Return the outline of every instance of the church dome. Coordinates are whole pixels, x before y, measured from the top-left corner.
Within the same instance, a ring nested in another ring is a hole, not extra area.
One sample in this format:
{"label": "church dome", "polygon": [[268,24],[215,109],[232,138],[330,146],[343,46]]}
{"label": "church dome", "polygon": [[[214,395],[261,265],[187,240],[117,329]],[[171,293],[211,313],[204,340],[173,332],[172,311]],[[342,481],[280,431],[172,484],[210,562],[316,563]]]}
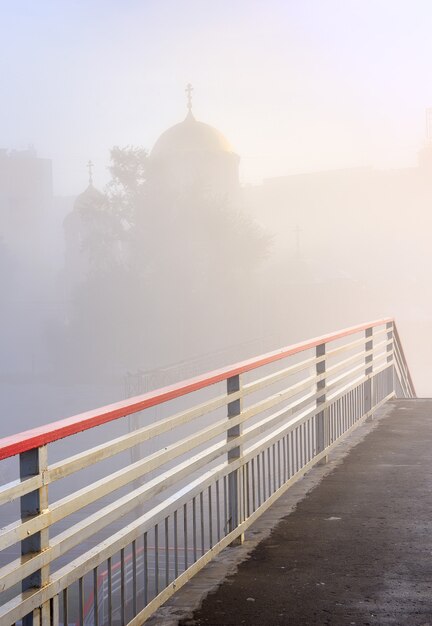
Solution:
{"label": "church dome", "polygon": [[105,198],[103,194],[93,186],[91,181],[85,190],[85,191],[78,195],[75,200],[74,205],[74,209],[79,211],[84,210],[93,209],[98,207],[103,204]]}
{"label": "church dome", "polygon": [[93,179],[92,172],[93,164],[90,160],[87,164],[89,179],[87,188],[80,194],[76,198],[74,202],[74,212],[85,212],[89,210],[101,208],[105,201],[105,195],[96,189],[93,184]]}
{"label": "church dome", "polygon": [[156,142],[151,153],[151,157],[156,159],[189,153],[233,153],[231,145],[221,132],[209,125],[196,120],[190,111],[184,121],[171,127],[162,134]]}
{"label": "church dome", "polygon": [[196,120],[192,112],[191,96],[192,92],[192,87],[189,83],[186,88],[188,113],[183,121],[171,127],[163,133],[156,142],[150,154],[148,173],[149,182],[154,186],[163,188],[165,193],[173,193],[178,195],[188,189],[201,189],[218,196],[233,198],[239,191],[239,157],[233,150],[229,142],[219,130],[205,123]]}

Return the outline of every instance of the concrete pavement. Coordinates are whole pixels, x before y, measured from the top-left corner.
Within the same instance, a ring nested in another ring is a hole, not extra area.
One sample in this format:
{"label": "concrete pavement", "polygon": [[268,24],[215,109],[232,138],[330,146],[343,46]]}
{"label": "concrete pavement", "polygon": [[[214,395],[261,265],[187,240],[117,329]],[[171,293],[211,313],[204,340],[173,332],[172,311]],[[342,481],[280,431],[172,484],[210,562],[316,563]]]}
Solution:
{"label": "concrete pavement", "polygon": [[217,626],[234,625],[263,626],[294,625],[370,626],[391,624],[421,626],[432,625],[432,400],[396,400],[385,417],[369,435],[354,448],[274,529],[269,537],[256,546],[234,575],[225,580],[216,591],[210,594],[191,618],[181,622],[182,626]]}

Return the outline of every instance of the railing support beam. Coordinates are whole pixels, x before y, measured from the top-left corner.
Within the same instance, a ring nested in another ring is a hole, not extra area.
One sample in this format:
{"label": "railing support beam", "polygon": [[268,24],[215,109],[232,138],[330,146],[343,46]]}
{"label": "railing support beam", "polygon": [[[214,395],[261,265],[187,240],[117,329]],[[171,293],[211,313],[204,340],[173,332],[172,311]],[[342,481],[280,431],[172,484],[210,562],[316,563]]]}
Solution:
{"label": "railing support beam", "polygon": [[367,413],[371,411],[373,403],[373,376],[372,378],[373,368],[372,362],[373,360],[373,327],[365,329],[365,353],[366,351],[365,360],[365,374],[368,378],[364,384],[364,412]]}
{"label": "railing support beam", "polygon": [[[21,480],[40,474],[47,470],[48,465],[47,458],[47,446],[41,446],[20,454],[20,476]],[[26,522],[48,508],[48,486],[44,486],[21,497],[20,501],[21,519]],[[23,557],[29,554],[39,553],[49,547],[48,528],[34,533],[21,541],[21,553]],[[47,565],[36,571],[22,581],[22,591],[25,592],[31,589],[40,589],[49,582],[49,566]],[[23,626],[47,625],[51,624],[50,613],[50,601],[23,618]]]}
{"label": "railing support beam", "polygon": [[[243,468],[235,470],[228,475],[228,532],[231,532],[241,524],[243,520],[242,501],[242,487],[241,472]],[[227,392],[228,396],[241,391],[241,381],[240,374],[227,379]],[[227,408],[227,412],[228,418],[233,418],[239,415],[242,410],[242,399],[240,398],[228,403]],[[241,436],[243,428],[241,424],[239,424],[227,430],[227,441],[231,442]],[[242,455],[242,446],[239,445],[228,451],[228,463],[238,460]],[[242,544],[244,540],[244,533],[232,542],[233,546]]]}
{"label": "railing support beam", "polygon": [[[328,410],[323,410],[316,415],[316,427],[317,449],[318,454],[327,448],[329,435],[328,430]],[[324,343],[316,346],[316,357],[322,359],[316,363],[316,371],[317,377],[326,373],[326,362],[324,358],[326,351],[326,344]],[[326,402],[326,395],[325,391],[326,385],[326,380],[324,376],[317,383],[316,387],[318,392],[322,391],[322,395],[318,396],[316,400],[317,407]],[[328,460],[327,454],[318,464],[326,464]]]}
{"label": "railing support beam", "polygon": [[387,363],[392,366],[389,375],[391,379],[390,381],[392,386],[392,388],[396,395],[397,391],[396,386],[396,375],[394,361],[394,352],[393,354],[394,346],[394,341],[393,322],[386,322],[387,338],[387,342],[388,342],[386,350],[388,354],[387,359]]}

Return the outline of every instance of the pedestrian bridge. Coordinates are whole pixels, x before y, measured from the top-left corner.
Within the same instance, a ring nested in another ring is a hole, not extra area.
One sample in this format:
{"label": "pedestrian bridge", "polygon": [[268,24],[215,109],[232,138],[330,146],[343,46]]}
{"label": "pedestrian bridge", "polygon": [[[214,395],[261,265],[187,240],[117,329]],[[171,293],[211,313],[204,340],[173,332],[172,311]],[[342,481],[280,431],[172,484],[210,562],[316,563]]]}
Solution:
{"label": "pedestrian bridge", "polygon": [[[414,417],[415,392],[394,320],[382,319],[293,345],[168,387],[0,440],[0,458],[7,469],[0,476],[16,471],[16,478],[0,487],[0,518],[7,523],[0,531],[0,624],[125,624],[140,625],[223,549],[241,542],[245,531],[314,465],[325,462],[331,450],[354,429],[388,403],[394,410],[369,453],[364,471],[356,474],[350,469],[361,446],[303,504],[276,529],[277,553],[267,569],[267,585],[240,567],[237,593],[221,587],[233,609],[216,618],[215,597],[210,598],[198,623],[213,624],[316,623],[351,623],[329,619],[338,587],[324,589],[334,571],[347,571],[346,595],[354,594],[352,580],[361,570],[365,576],[379,576],[383,541],[391,553],[398,554],[398,527],[380,534],[376,519],[381,519],[383,529],[397,520],[398,479],[404,482],[411,506],[425,495],[425,477],[430,438],[427,421]],[[365,535],[362,520],[351,514],[354,508],[371,509],[372,526]],[[331,486],[333,480],[350,493],[348,504]],[[288,588],[281,569],[295,562],[295,566]],[[264,600],[277,595],[272,603],[275,612],[270,619],[264,609]],[[316,617],[307,621],[300,611],[301,604]],[[316,596],[327,596],[324,604],[311,609]],[[399,470],[395,475],[394,467],[419,467],[418,473]],[[161,407],[156,420],[151,411],[155,406]],[[401,570],[410,566],[399,561]]]}

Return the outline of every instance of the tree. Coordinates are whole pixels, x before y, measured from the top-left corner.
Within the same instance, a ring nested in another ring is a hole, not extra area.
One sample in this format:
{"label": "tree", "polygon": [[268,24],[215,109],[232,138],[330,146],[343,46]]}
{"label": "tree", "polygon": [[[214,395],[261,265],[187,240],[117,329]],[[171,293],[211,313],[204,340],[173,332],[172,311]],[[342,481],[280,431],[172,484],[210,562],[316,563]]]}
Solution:
{"label": "tree", "polygon": [[120,361],[128,369],[147,367],[186,358],[203,350],[220,349],[221,343],[229,340],[228,325],[233,332],[240,329],[239,313],[254,288],[255,273],[269,249],[270,240],[237,204],[230,203],[228,198],[218,196],[197,183],[180,193],[173,194],[150,183],[147,151],[138,147],[113,148],[111,152],[111,180],[106,189],[106,201],[103,207],[89,212],[87,236],[83,242],[83,249],[92,252],[92,268],[74,296],[73,332],[83,333],[105,361]]}

